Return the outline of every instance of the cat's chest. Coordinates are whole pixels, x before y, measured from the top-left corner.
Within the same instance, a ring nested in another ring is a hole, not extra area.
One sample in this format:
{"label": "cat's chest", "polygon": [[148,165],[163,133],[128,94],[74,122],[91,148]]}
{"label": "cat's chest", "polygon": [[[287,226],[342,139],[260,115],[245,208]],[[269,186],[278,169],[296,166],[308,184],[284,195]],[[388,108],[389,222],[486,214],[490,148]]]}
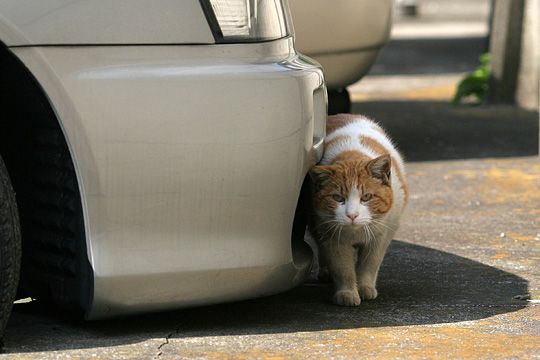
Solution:
{"label": "cat's chest", "polygon": [[361,227],[353,227],[343,228],[341,232],[336,234],[333,239],[333,241],[349,245],[356,248],[364,246],[371,242],[375,241],[383,235],[381,231],[373,227],[359,226]]}

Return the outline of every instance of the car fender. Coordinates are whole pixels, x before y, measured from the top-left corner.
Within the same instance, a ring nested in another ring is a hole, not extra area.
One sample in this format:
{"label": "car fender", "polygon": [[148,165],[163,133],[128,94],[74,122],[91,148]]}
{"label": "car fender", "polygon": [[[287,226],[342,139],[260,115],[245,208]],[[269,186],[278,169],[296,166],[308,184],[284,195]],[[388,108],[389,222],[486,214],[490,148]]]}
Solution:
{"label": "car fender", "polygon": [[291,235],[298,199],[307,170],[321,158],[326,114],[324,78],[318,65],[296,54],[289,38],[265,43],[201,46],[135,46],[25,47],[12,48],[13,52],[35,76],[49,98],[63,129],[76,169],[84,212],[88,253],[94,276],[94,296],[88,318],[101,318],[116,315],[214,303],[271,294],[297,285],[308,274],[311,257],[294,257]]}

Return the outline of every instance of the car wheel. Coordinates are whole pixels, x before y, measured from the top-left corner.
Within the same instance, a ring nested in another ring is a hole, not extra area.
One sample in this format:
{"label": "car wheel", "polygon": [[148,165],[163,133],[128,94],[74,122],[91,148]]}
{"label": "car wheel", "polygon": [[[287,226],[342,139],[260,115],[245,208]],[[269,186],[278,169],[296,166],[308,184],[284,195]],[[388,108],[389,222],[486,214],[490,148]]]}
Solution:
{"label": "car wheel", "polygon": [[10,314],[15,296],[19,278],[20,263],[21,257],[21,243],[20,228],[18,214],[14,192],[5,166],[0,156],[0,347],[1,347],[5,328]]}
{"label": "car wheel", "polygon": [[328,114],[333,115],[343,113],[349,113],[351,108],[351,103],[349,94],[348,90],[344,88],[333,90],[328,90]]}

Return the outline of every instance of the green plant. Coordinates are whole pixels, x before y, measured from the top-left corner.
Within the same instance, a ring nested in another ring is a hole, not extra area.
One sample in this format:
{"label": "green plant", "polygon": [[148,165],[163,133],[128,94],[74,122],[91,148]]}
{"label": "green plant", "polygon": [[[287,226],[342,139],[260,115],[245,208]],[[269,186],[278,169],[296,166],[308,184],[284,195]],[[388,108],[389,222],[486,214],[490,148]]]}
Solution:
{"label": "green plant", "polygon": [[490,56],[489,52],[480,56],[480,66],[471,73],[466,76],[459,84],[455,95],[452,101],[453,104],[456,105],[462,102],[464,98],[475,98],[474,103],[478,104],[483,102],[487,97],[489,85],[489,79],[491,71]]}

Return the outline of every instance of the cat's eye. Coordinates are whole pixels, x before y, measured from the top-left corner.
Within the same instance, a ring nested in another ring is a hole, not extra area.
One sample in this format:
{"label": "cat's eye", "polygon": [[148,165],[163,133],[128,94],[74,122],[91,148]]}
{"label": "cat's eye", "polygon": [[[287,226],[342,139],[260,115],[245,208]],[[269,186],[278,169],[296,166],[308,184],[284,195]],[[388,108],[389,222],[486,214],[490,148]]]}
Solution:
{"label": "cat's eye", "polygon": [[365,202],[368,201],[372,198],[372,194],[370,193],[364,193],[361,198],[361,201]]}
{"label": "cat's eye", "polygon": [[344,203],[345,202],[345,198],[342,196],[337,194],[333,194],[332,197],[336,202]]}

